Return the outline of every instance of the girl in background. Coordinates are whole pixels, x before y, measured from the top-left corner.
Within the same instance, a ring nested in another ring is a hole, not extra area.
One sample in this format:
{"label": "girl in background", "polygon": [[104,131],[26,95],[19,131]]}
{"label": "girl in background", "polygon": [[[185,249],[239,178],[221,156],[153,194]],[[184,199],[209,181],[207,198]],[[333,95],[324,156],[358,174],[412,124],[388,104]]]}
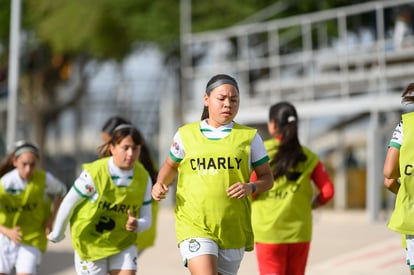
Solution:
{"label": "girl in background", "polygon": [[136,273],[137,267],[137,250],[136,243],[137,233],[147,230],[151,224],[151,180],[147,171],[137,160],[139,155],[142,142],[142,138],[138,131],[131,125],[122,124],[116,127],[110,140],[100,147],[99,154],[103,157],[93,162],[83,165],[83,170],[64,199],[58,212],[53,230],[48,237],[52,242],[57,242],[63,239],[66,225],[70,220],[72,243],[75,250],[75,267],[77,274],[106,275],[132,275]]}
{"label": "girl in background", "polygon": [[67,189],[64,184],[50,173],[37,168],[39,160],[39,150],[33,143],[22,141],[17,143],[14,151],[6,157],[0,165],[0,274],[5,275],[10,275],[14,268],[17,275],[24,274],[36,274],[41,262],[42,254],[46,251],[47,241],[46,235],[50,232],[55,214]]}
{"label": "girl in background", "polygon": [[[152,223],[149,229],[145,231],[138,233],[137,242],[138,250],[138,254],[141,255],[144,250],[153,246],[154,246],[156,237],[157,221],[159,205],[158,201],[152,200]],[[152,180],[152,184],[155,184],[158,171],[157,171],[155,163],[152,158],[148,147],[146,144],[145,140],[143,140],[139,156],[139,160],[148,172]],[[122,117],[118,116],[114,116],[107,119],[104,124],[101,130],[101,136],[104,142],[106,142],[111,139],[112,134],[115,128],[122,124],[131,124],[130,122]]]}
{"label": "girl in background", "polygon": [[[334,196],[334,188],[330,179],[317,155],[307,148],[300,144],[298,136],[298,117],[295,107],[288,102],[280,102],[270,107],[268,125],[268,130],[272,138],[264,142],[270,158],[270,163],[273,173],[274,184],[272,190],[256,195],[252,204],[252,222],[255,238],[255,248],[259,271],[260,275],[276,274],[281,275],[304,275],[306,266],[312,233],[312,209],[316,208],[327,203]],[[314,197],[312,181],[320,192]],[[255,181],[254,173],[251,181]]]}
{"label": "girl in background", "polygon": [[[383,169],[384,175],[384,184],[389,190],[397,195],[394,210],[391,216],[388,224],[388,228],[401,234],[403,239],[402,245],[406,250],[406,260],[410,270],[410,274],[414,275],[414,222],[412,219],[414,212],[413,201],[414,203],[414,190],[412,172],[414,160],[413,150],[414,146],[413,140],[414,134],[412,126],[414,122],[414,112],[410,112],[402,115],[402,119],[396,127],[388,147]],[[402,102],[408,104],[414,103],[414,83],[410,83],[404,91],[402,95]]]}

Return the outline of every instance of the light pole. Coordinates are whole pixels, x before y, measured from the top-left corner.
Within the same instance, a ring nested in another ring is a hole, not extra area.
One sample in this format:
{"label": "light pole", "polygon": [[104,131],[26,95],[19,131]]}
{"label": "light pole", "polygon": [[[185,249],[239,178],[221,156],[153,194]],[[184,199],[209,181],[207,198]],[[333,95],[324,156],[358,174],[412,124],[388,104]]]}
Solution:
{"label": "light pole", "polygon": [[181,125],[184,121],[183,120],[184,116],[183,111],[184,113],[183,102],[185,97],[188,96],[188,91],[190,79],[189,80],[188,70],[191,64],[191,57],[189,53],[190,49],[190,43],[187,42],[191,40],[192,22],[191,16],[192,10],[191,6],[193,1],[189,0],[180,0],[180,79],[179,100],[179,104],[178,108],[179,112],[179,120]]}
{"label": "light pole", "polygon": [[7,150],[10,150],[16,138],[17,110],[17,98],[18,86],[19,64],[19,51],[20,45],[19,40],[20,32],[21,0],[12,0],[11,13],[9,53],[8,88],[8,97],[7,120],[7,139],[6,137],[7,145]]}

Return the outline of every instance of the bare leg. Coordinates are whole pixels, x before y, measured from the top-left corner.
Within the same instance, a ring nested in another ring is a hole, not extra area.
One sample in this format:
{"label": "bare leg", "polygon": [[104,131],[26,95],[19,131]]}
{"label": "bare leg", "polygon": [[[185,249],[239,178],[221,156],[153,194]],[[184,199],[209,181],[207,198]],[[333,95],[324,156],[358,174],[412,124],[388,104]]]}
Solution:
{"label": "bare leg", "polygon": [[216,275],[218,274],[217,267],[217,257],[214,255],[203,255],[195,257],[189,260],[188,265],[189,270],[192,275]]}

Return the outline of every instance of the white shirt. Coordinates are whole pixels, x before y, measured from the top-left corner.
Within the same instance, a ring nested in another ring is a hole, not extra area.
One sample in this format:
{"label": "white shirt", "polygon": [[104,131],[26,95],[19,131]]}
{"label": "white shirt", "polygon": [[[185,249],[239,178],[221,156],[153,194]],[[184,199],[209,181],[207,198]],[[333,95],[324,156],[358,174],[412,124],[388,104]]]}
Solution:
{"label": "white shirt", "polygon": [[[17,194],[21,192],[27,187],[28,181],[21,178],[17,169],[14,169],[7,173],[1,178],[1,182],[3,187],[8,193],[13,194]],[[46,172],[46,179],[45,198],[48,196],[63,196],[67,193],[67,188],[65,184],[48,172]]]}
{"label": "white shirt", "polygon": [[403,141],[403,131],[402,122],[401,120],[394,130],[392,137],[389,143],[389,146],[396,147],[394,148],[400,149]]}

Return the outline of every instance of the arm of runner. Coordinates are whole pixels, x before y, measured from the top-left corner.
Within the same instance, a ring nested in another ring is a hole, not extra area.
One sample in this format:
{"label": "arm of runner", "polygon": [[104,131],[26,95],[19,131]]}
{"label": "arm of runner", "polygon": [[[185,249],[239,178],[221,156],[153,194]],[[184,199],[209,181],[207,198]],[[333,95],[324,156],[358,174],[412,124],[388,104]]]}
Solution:
{"label": "arm of runner", "polygon": [[12,241],[16,244],[18,244],[21,242],[22,234],[21,230],[19,226],[13,227],[15,228],[10,228],[0,225],[0,233],[6,236]]}
{"label": "arm of runner", "polygon": [[313,171],[311,177],[312,179],[319,191],[319,193],[312,203],[312,208],[316,208],[327,203],[327,202],[333,198],[334,194],[334,186],[332,182],[321,161],[319,161]]}
{"label": "arm of runner", "polygon": [[230,186],[227,190],[227,195],[231,198],[242,198],[254,193],[259,193],[267,191],[273,187],[273,182],[271,170],[268,162],[266,162],[260,165],[259,165],[254,168],[255,173],[257,176],[256,182],[242,183],[238,182]]}
{"label": "arm of runner", "polygon": [[152,198],[151,196],[152,182],[150,177],[147,186],[146,193],[144,199],[144,203],[140,209],[139,214],[139,216],[137,220],[137,228],[134,230],[137,232],[141,232],[146,230],[149,229],[152,223],[152,202],[151,204]]}
{"label": "arm of runner", "polygon": [[58,242],[64,239],[66,227],[69,220],[72,214],[72,210],[76,207],[75,206],[84,198],[79,195],[74,187],[72,187],[61,203],[56,217],[52,232],[46,237],[53,242]]}
{"label": "arm of runner", "polygon": [[251,192],[255,189],[252,193],[257,194],[270,190],[273,186],[274,182],[273,178],[273,174],[270,167],[268,154],[264,146],[263,140],[257,132],[253,140],[251,148],[252,161],[252,165],[255,176],[254,182],[251,178],[251,182],[254,186],[250,185]]}
{"label": "arm of runner", "polygon": [[178,171],[179,162],[177,162],[173,161],[170,157],[167,157],[167,158],[160,170],[158,174],[157,181],[154,185],[152,189],[152,196],[155,200],[159,201],[166,198],[169,189],[168,186],[174,179]]}
{"label": "arm of runner", "polygon": [[254,193],[259,193],[264,192],[269,190],[273,187],[273,183],[274,183],[272,174],[269,163],[267,162],[255,167],[254,170],[255,174],[257,178],[254,182],[253,184],[255,185],[256,189]]}
{"label": "arm of runner", "polygon": [[65,184],[57,178],[51,173],[47,171],[46,176],[46,192],[48,196],[52,199],[53,203],[52,209],[52,213],[48,219],[46,223],[46,235],[47,235],[51,232],[55,217],[62,201],[67,191],[67,188]]}
{"label": "arm of runner", "polygon": [[400,187],[400,181],[399,183],[398,179],[392,179],[384,178],[384,186],[393,193],[396,194],[397,194]]}
{"label": "arm of runner", "polygon": [[399,158],[400,152],[397,148],[390,146],[388,149],[384,163],[383,171],[384,175],[385,178],[390,179],[397,179],[400,177],[399,168]]}
{"label": "arm of runner", "polygon": [[45,229],[46,231],[46,235],[48,235],[52,230],[53,224],[55,220],[58,210],[60,207],[60,205],[64,198],[63,196],[59,196],[54,198],[53,197],[53,201],[52,212],[46,223]]}

